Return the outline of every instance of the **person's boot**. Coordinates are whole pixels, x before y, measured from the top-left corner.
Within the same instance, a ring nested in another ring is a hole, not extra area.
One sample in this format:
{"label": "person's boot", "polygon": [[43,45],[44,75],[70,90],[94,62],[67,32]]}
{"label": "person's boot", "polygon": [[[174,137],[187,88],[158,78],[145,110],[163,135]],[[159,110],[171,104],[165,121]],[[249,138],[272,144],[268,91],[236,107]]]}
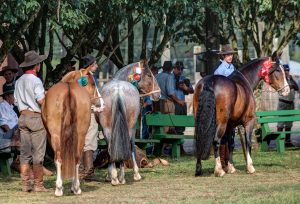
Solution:
{"label": "person's boot", "polygon": [[34,164],[33,166],[34,182],[34,192],[47,192],[48,190],[44,187],[43,178],[44,173],[43,170],[43,165],[39,164]]}
{"label": "person's boot", "polygon": [[[295,146],[291,141],[291,134],[287,133],[289,134],[286,134],[285,141],[285,147],[295,147]],[[286,131],[291,131],[291,128],[285,128]]]}
{"label": "person's boot", "polygon": [[94,181],[98,182],[100,181],[99,177],[98,179],[94,173],[93,158],[93,151],[91,150],[89,150],[83,153],[83,158],[84,164],[85,174],[82,178],[83,180],[88,181]]}
{"label": "person's boot", "polygon": [[29,192],[33,189],[31,189],[30,180],[30,165],[28,164],[21,164],[20,167],[20,172],[22,183],[22,191],[25,192]]}

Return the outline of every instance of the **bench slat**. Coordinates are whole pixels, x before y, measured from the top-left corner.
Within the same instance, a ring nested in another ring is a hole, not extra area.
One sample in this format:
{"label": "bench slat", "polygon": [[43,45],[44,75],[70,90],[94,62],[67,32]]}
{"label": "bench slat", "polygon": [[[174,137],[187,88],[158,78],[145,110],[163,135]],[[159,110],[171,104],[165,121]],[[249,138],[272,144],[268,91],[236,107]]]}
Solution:
{"label": "bench slat", "polygon": [[300,110],[278,110],[274,111],[258,111],[256,112],[256,116],[260,117],[271,116],[278,116],[293,115],[300,115]]}
{"label": "bench slat", "polygon": [[162,114],[158,113],[156,114],[150,114],[146,115],[146,124],[150,126],[168,126],[187,127],[194,127],[194,122],[195,124],[194,117],[191,115],[187,115],[189,116],[184,115],[180,115]]}
{"label": "bench slat", "polygon": [[275,117],[267,117],[257,118],[258,123],[272,123],[283,122],[287,122],[300,121],[300,115],[298,116],[291,116]]}

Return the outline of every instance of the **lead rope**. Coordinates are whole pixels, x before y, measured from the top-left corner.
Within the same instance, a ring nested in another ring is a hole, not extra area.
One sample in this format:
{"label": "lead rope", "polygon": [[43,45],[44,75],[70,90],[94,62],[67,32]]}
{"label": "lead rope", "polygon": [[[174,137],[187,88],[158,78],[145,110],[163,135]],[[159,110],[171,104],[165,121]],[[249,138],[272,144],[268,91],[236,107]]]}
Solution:
{"label": "lead rope", "polygon": [[99,99],[100,101],[100,107],[96,107],[95,105],[92,105],[92,110],[95,112],[102,112],[104,110],[105,106],[104,101],[98,89],[98,87],[91,71],[88,72],[91,74],[91,75],[95,85],[94,95],[98,95],[96,97],[91,100],[95,99]]}

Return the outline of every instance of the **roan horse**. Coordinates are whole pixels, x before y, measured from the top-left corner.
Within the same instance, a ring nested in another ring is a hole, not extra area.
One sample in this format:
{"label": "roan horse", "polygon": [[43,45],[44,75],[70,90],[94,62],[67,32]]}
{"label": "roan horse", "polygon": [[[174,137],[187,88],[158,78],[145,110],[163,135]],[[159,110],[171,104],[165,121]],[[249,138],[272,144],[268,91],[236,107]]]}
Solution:
{"label": "roan horse", "polygon": [[[214,146],[215,166],[214,172],[215,176],[222,176],[226,174],[222,168],[219,155],[219,149],[220,141],[226,130],[230,130],[241,124],[245,129],[245,140],[241,137],[242,144],[246,161],[247,172],[251,174],[255,172],[250,154],[251,154],[251,136],[255,121],[255,100],[253,95],[253,91],[256,87],[261,79],[273,87],[277,91],[284,95],[289,94],[289,89],[282,66],[280,64],[272,62],[269,58],[262,58],[253,60],[241,67],[240,71],[233,72],[228,78],[220,75],[211,75],[204,78],[197,83],[193,100],[193,104],[195,121],[195,153],[197,160],[195,176],[202,175],[202,169],[201,160],[208,160],[212,142]],[[232,152],[233,148],[230,148],[228,167],[228,173],[235,172],[232,159]]]}
{"label": "roan horse", "polygon": [[[81,153],[82,153],[85,141],[85,136],[89,128],[91,111],[91,102],[95,99],[99,98],[97,94],[95,84],[93,78],[89,72],[89,68],[85,69],[86,70],[73,71],[64,76],[62,80],[49,89],[46,95],[45,102],[42,107],[42,115],[45,126],[48,132],[48,139],[54,151],[55,161],[57,172],[55,196],[62,196],[63,192],[62,179],[73,177],[73,180],[71,189],[74,194],[81,194],[80,184],[78,175]],[[80,80],[84,82],[80,86],[77,80]]]}
{"label": "roan horse", "polygon": [[[140,112],[140,96],[139,91],[145,95],[150,95],[154,100],[158,100],[160,95],[160,89],[153,75],[145,62],[141,61],[142,62],[132,63],[121,69],[115,74],[114,78],[103,86],[100,92],[105,104],[103,112],[99,113],[99,120],[102,127],[104,135],[108,145],[108,150],[110,157],[107,180],[110,180],[112,185],[125,184],[124,161],[130,159],[131,155],[133,160],[134,180],[138,182],[141,178],[135,157],[135,150],[134,141],[136,130],[136,124],[138,116]],[[120,173],[118,178],[116,166],[116,162],[120,163]]]}

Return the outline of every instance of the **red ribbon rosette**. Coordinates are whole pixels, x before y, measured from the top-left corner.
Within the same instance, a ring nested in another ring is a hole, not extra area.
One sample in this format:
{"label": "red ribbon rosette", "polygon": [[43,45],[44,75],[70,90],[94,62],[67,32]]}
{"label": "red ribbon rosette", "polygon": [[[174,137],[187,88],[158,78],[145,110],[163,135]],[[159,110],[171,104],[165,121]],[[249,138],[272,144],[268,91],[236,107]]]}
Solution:
{"label": "red ribbon rosette", "polygon": [[139,74],[134,74],[133,78],[134,78],[135,81],[140,81],[141,77]]}
{"label": "red ribbon rosette", "polygon": [[268,77],[270,70],[271,66],[272,68],[272,64],[271,60],[269,60],[265,61],[262,65],[262,69],[259,71],[258,75],[261,77],[263,77],[265,82],[267,83],[271,82],[269,80],[269,75]]}

